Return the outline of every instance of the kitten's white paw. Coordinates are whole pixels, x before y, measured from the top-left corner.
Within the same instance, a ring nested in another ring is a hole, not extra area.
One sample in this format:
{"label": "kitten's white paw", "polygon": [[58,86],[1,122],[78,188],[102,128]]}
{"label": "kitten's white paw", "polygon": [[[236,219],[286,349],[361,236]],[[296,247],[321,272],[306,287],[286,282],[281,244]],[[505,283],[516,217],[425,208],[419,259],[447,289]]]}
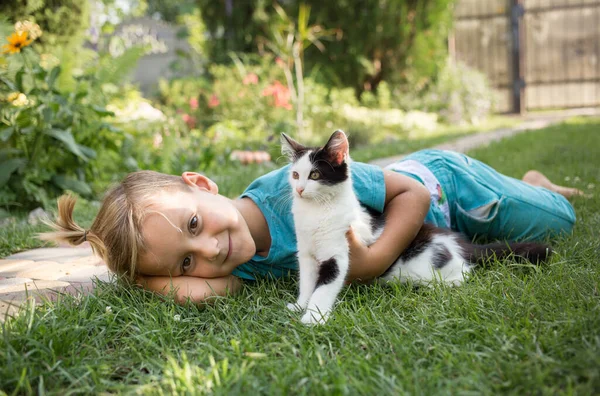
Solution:
{"label": "kitten's white paw", "polygon": [[301,322],[307,325],[320,325],[326,323],[327,320],[329,316],[328,314],[322,315],[320,312],[308,311],[303,315],[302,319],[301,317]]}
{"label": "kitten's white paw", "polygon": [[296,303],[288,303],[287,306],[288,309],[293,312],[302,312],[303,310],[303,308],[299,305]]}

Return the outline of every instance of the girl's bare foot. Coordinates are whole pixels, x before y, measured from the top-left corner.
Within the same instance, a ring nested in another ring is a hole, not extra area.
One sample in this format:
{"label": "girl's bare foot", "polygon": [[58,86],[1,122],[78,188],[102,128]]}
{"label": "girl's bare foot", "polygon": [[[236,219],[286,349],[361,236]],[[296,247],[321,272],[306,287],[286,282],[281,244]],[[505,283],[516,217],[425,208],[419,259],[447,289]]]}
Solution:
{"label": "girl's bare foot", "polygon": [[568,198],[574,196],[587,196],[584,192],[580,190],[575,188],[571,188],[554,184],[544,175],[540,172],[535,170],[530,170],[523,176],[522,180],[527,183],[534,186],[540,186],[545,188],[551,191],[556,192]]}

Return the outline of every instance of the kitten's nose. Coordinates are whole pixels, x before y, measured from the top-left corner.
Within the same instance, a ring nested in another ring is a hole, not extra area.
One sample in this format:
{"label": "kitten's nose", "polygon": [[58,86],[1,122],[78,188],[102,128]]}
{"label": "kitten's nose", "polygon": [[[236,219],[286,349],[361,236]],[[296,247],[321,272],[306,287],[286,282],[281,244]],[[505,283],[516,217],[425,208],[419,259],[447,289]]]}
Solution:
{"label": "kitten's nose", "polygon": [[304,190],[304,188],[302,187],[297,187],[296,190],[301,197],[302,195],[302,194]]}

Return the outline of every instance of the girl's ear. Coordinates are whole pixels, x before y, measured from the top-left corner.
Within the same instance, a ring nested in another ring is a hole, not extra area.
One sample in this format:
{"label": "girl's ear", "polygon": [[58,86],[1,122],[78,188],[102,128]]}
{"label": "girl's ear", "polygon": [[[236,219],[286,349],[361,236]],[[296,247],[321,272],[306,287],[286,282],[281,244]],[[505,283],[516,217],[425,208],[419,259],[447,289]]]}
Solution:
{"label": "girl's ear", "polygon": [[345,134],[342,130],[336,130],[331,136],[329,140],[323,149],[327,154],[329,160],[333,165],[338,166],[342,164],[349,156],[349,144],[347,138]]}
{"label": "girl's ear", "polygon": [[207,191],[213,194],[218,194],[218,187],[216,183],[215,183],[207,177],[199,173],[193,172],[183,172],[182,177],[183,181],[188,185],[194,187],[198,187]]}
{"label": "girl's ear", "polygon": [[288,136],[284,133],[281,133],[281,138],[282,154],[286,156],[289,160],[293,162],[297,158],[298,152],[299,152],[305,149],[305,147]]}

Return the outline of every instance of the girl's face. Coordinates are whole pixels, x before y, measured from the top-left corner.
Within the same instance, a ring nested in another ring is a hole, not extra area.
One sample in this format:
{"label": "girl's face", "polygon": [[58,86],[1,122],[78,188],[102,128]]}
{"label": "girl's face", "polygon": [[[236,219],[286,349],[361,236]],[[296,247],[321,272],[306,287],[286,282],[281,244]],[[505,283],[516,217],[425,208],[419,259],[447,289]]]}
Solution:
{"label": "girl's face", "polygon": [[183,179],[190,187],[190,191],[164,192],[158,196],[154,204],[150,206],[142,225],[142,233],[148,250],[141,255],[138,270],[142,275],[159,276],[191,276],[209,278],[227,276],[239,265],[249,260],[256,253],[256,247],[245,220],[230,200],[218,194],[217,186],[207,178],[197,173],[184,173]]}

